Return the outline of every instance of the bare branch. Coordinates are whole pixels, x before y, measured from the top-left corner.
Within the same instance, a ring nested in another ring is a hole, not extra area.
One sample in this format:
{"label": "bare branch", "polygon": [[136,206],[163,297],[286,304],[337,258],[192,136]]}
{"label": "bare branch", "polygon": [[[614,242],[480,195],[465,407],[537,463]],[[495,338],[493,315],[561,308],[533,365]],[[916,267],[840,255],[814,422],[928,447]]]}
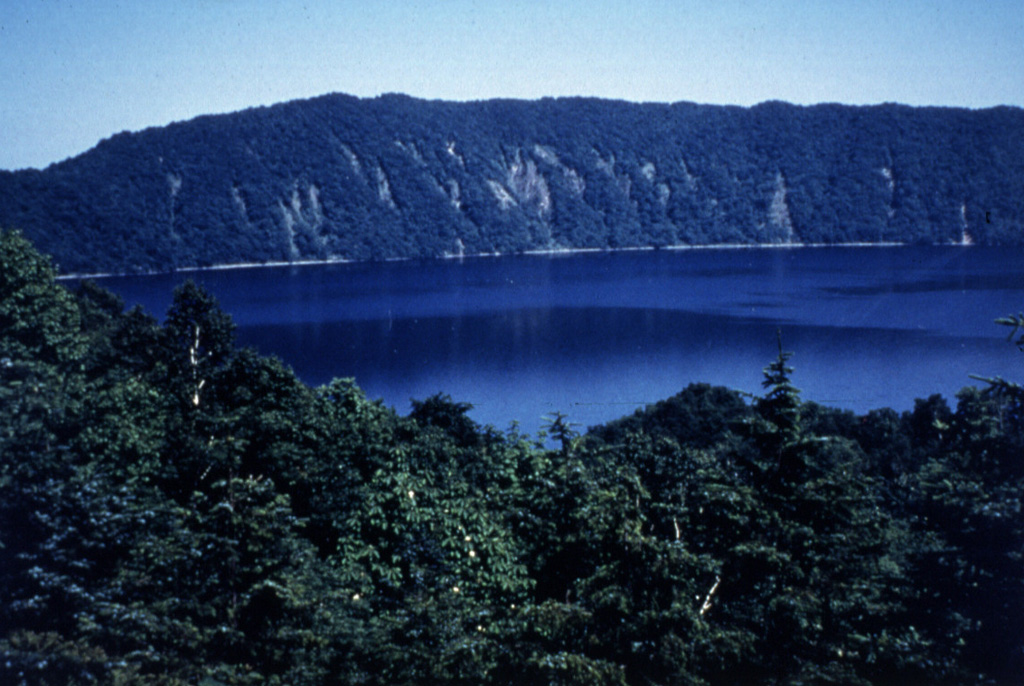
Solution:
{"label": "bare branch", "polygon": [[702,616],[710,609],[712,596],[716,593],[721,581],[720,577],[716,576],[715,582],[707,594],[700,610],[699,615]]}

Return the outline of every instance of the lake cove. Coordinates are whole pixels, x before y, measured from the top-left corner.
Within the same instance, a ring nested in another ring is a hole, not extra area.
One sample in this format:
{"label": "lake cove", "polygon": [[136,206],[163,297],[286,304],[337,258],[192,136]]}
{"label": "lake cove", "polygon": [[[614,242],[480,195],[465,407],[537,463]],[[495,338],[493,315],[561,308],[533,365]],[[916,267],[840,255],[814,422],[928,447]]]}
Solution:
{"label": "lake cove", "polygon": [[993,320],[1024,308],[1024,248],[906,246],[626,252],[274,267],[97,279],[99,283],[162,318],[176,285],[190,277],[208,289],[236,322],[238,342],[279,357],[314,386],[336,377],[354,377],[368,395],[407,413],[410,401],[442,392],[474,406],[471,417],[502,429],[517,420],[525,431],[536,432],[546,415],[561,411],[581,427],[605,422],[674,394],[691,382],[706,382],[759,394],[763,368],[777,355],[776,330],[781,331],[783,346],[793,352],[794,380],[804,399],[861,412],[880,407],[911,409],[914,399],[941,392],[953,403],[956,390],[974,383],[969,374],[1024,378],[1024,358]]}

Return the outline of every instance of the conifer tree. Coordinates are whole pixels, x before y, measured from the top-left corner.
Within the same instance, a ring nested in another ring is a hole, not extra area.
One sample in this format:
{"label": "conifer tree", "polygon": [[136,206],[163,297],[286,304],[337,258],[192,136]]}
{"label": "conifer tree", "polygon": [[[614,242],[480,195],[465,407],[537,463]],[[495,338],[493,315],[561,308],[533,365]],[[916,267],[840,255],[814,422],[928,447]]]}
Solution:
{"label": "conifer tree", "polygon": [[791,382],[792,367],[787,364],[793,353],[782,349],[781,332],[777,332],[778,348],[778,357],[764,369],[764,378],[762,385],[768,392],[756,401],[755,406],[758,414],[768,423],[764,426],[760,437],[765,447],[764,453],[776,456],[779,472],[784,468],[784,454],[786,449],[796,444],[801,439],[801,407],[800,392]]}

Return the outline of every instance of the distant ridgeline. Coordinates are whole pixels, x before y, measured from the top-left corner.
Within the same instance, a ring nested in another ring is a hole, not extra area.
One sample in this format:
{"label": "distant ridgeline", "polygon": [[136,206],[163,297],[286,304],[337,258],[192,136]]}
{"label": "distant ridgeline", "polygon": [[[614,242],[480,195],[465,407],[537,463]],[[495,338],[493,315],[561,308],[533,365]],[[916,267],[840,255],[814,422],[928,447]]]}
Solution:
{"label": "distant ridgeline", "polygon": [[19,229],[66,272],[162,270],[229,263],[335,259],[359,260],[572,248],[660,247],[680,244],[889,242],[1015,244],[1024,243],[1024,110],[1006,107],[974,111],[964,109],[826,105],[803,107],[771,102],[748,108],[691,104],[640,104],[583,98],[455,103],[388,95],[373,99],[331,95],[113,136],[88,152],[40,171],[0,172],[0,227]]}

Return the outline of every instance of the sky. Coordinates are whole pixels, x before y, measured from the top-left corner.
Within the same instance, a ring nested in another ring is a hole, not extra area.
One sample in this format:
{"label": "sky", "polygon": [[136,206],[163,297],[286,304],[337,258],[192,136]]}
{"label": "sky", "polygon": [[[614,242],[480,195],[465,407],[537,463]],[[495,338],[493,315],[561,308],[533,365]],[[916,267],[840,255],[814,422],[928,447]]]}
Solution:
{"label": "sky", "polygon": [[40,168],[83,152],[114,133],[334,92],[370,97],[394,91],[428,99],[462,100],[587,96],[643,101],[752,105],[770,99],[808,105],[823,102],[983,108],[999,105],[1024,106],[1024,0],[503,0],[78,0],[0,0],[0,169]]}

